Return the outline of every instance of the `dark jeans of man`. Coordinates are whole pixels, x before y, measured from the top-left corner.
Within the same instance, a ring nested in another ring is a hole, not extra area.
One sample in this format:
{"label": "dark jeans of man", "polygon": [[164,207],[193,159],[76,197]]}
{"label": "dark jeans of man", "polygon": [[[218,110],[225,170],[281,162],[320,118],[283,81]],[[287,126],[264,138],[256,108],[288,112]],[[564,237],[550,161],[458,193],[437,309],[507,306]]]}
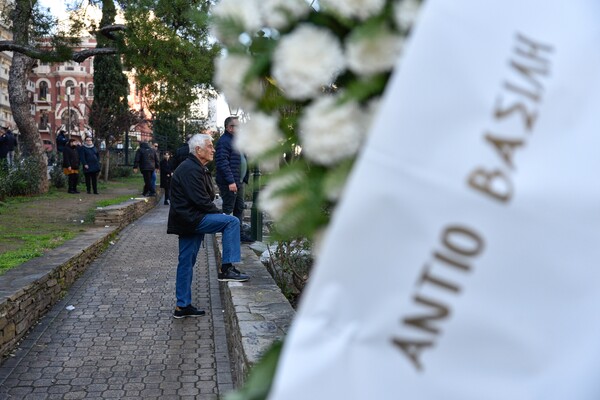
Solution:
{"label": "dark jeans of man", "polygon": [[244,192],[243,183],[238,186],[238,190],[237,193],[231,192],[227,186],[223,186],[219,185],[219,190],[221,197],[223,201],[222,208],[224,214],[233,214],[240,222],[240,227],[242,227],[244,206]]}
{"label": "dark jeans of man", "polygon": [[98,194],[97,185],[97,180],[98,172],[93,172],[91,173],[84,173],[86,186],[87,193],[90,194],[92,188],[94,194]]}
{"label": "dark jeans of man", "polygon": [[154,195],[156,194],[151,184],[152,175],[154,171],[152,170],[141,170],[144,180],[144,184],[143,195]]}

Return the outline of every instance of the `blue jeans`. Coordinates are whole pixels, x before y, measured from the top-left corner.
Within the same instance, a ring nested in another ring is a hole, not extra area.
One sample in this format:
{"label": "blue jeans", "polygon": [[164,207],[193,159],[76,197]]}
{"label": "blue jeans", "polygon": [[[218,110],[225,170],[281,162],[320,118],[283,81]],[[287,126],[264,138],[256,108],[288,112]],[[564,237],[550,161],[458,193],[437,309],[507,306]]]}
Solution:
{"label": "blue jeans", "polygon": [[154,193],[156,192],[156,181],[157,179],[156,170],[153,170],[152,173],[150,185],[151,187],[151,192]]}
{"label": "blue jeans", "polygon": [[239,220],[233,216],[222,214],[207,214],[202,220],[196,228],[194,235],[179,235],[179,253],[176,280],[176,298],[178,307],[185,307],[191,304],[191,289],[193,273],[193,268],[196,262],[198,252],[205,234],[209,234],[222,232],[222,245],[223,249],[222,264],[239,262],[241,261],[240,244],[240,229]]}

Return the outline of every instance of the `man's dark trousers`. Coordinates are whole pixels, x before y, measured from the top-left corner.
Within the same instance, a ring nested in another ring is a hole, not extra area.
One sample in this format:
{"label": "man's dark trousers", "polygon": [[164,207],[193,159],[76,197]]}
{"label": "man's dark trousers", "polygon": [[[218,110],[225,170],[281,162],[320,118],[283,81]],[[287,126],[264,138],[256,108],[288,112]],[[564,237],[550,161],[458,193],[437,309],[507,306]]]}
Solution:
{"label": "man's dark trousers", "polygon": [[155,192],[152,187],[151,182],[152,174],[155,170],[141,170],[144,180],[144,184],[143,195],[153,195],[156,193]]}
{"label": "man's dark trousers", "polygon": [[222,209],[224,214],[233,214],[240,222],[240,229],[242,226],[243,221],[244,203],[244,193],[243,182],[240,186],[239,184],[237,193],[231,192],[227,186],[218,185],[222,200],[223,200]]}

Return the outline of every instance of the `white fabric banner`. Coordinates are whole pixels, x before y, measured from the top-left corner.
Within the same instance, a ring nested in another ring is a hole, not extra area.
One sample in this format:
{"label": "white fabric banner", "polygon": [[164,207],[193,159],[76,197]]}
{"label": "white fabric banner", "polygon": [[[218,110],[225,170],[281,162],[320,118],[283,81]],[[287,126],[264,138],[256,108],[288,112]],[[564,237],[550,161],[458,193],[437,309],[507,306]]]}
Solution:
{"label": "white fabric banner", "polygon": [[555,1],[531,0],[431,0],[426,3],[398,73],[392,79],[368,143],[354,171],[323,246],[323,250],[285,344],[270,400],[323,399],[532,400],[600,400],[600,183],[600,3],[596,0]]}

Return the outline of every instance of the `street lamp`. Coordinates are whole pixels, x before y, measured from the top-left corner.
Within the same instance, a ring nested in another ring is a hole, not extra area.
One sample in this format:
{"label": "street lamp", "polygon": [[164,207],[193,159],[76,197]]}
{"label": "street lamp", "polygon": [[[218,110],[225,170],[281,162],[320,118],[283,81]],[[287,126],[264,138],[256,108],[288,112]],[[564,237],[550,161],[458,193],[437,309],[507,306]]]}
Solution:
{"label": "street lamp", "polygon": [[66,87],[67,95],[68,115],[67,124],[68,134],[68,138],[71,139],[71,115],[70,100],[70,96],[69,87],[68,86]]}

